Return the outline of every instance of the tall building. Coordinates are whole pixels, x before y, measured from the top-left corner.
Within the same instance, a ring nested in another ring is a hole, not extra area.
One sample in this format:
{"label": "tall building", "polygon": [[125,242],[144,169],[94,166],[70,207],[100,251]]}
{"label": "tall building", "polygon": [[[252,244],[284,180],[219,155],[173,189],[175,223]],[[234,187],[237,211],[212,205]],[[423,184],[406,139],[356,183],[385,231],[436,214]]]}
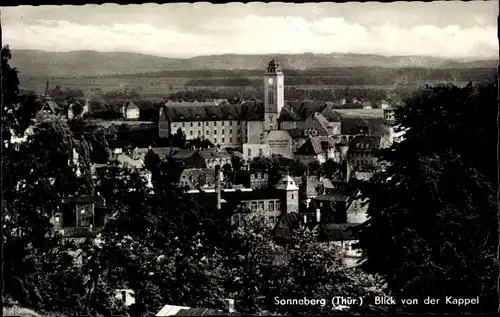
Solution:
{"label": "tall building", "polygon": [[264,131],[267,132],[278,129],[278,120],[284,105],[284,76],[280,64],[273,59],[268,65],[266,73],[264,77],[264,104],[265,108],[264,119]]}

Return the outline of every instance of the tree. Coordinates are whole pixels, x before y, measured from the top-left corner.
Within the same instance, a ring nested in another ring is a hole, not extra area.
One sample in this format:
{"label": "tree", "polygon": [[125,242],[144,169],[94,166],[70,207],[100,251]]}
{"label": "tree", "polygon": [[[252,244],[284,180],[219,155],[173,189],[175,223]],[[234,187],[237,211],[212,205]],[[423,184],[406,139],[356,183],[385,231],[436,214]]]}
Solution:
{"label": "tree", "polygon": [[[369,201],[368,220],[361,229],[360,246],[365,257],[364,267],[367,271],[380,273],[386,280],[397,298],[419,298],[421,304],[408,306],[406,310],[423,311],[465,311],[488,312],[497,308],[498,298],[495,289],[497,271],[494,259],[498,242],[496,215],[497,208],[494,197],[497,184],[495,179],[493,157],[497,145],[494,136],[497,127],[494,118],[497,88],[494,84],[462,87],[440,86],[423,90],[415,94],[404,106],[396,110],[396,120],[402,129],[406,129],[405,140],[379,153],[380,159],[389,163],[368,182],[362,184],[362,192]],[[479,295],[481,304],[477,306],[451,306],[444,303],[445,296],[473,298]],[[442,298],[441,305],[422,305],[423,297]]]}
{"label": "tree", "polygon": [[212,259],[216,258],[215,242],[220,241],[217,227],[212,223],[211,212],[198,205],[173,184],[159,181],[155,183],[154,193],[145,186],[145,181],[139,174],[123,172],[118,177],[115,170],[115,178],[112,173],[106,178],[108,183],[102,183],[102,187],[110,190],[104,193],[105,197],[114,197],[120,201],[120,205],[112,205],[114,217],[102,234],[102,245],[94,248],[90,254],[96,259],[94,266],[94,280],[104,279],[107,285],[132,288],[136,302],[131,312],[135,315],[150,314],[156,311],[165,303],[169,302],[192,306],[222,306],[222,296],[216,279],[212,277]]}
{"label": "tree", "polygon": [[237,302],[239,311],[246,314],[274,314],[329,315],[333,312],[331,302],[325,302],[323,306],[304,305],[300,306],[278,305],[275,299],[298,299],[306,297],[310,299],[330,299],[333,294],[343,294],[354,297],[364,296],[387,295],[383,284],[379,278],[365,273],[356,268],[351,269],[345,268],[342,262],[340,251],[337,247],[318,243],[316,231],[305,228],[300,228],[292,232],[292,239],[288,245],[277,244],[274,239],[272,227],[262,212],[247,213],[242,219],[239,226],[234,228],[228,239],[227,255],[225,263],[226,281],[225,286],[227,294]]}
{"label": "tree", "polygon": [[186,137],[184,133],[180,127],[172,137],[172,141],[173,145],[182,149],[186,148]]}
{"label": "tree", "polygon": [[329,159],[322,164],[321,165],[320,170],[320,174],[329,179],[332,179],[333,177],[341,167],[341,165],[333,160],[334,159]]}
{"label": "tree", "polygon": [[226,179],[227,184],[231,184],[232,183],[234,178],[233,175],[233,169],[231,164],[227,163],[223,166],[222,165],[222,169],[224,176],[225,181]]}

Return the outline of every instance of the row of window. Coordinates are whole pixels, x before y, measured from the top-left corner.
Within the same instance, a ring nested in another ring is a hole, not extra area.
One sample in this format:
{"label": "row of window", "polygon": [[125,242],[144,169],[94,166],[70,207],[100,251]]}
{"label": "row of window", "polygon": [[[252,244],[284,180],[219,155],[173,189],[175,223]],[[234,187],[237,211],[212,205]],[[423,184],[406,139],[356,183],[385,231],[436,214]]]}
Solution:
{"label": "row of window", "polygon": [[[195,122],[194,124],[194,122],[185,123],[187,122],[181,122],[180,125],[181,127],[185,127],[188,123],[190,127],[194,127]],[[217,126],[217,122],[220,122],[220,126],[225,126],[225,121],[211,121],[214,123],[212,123],[214,127]],[[199,128],[200,127],[201,127],[203,123],[202,121],[196,123]],[[228,121],[228,125],[230,126],[233,126],[233,121]],[[210,122],[209,121],[205,121],[205,126],[209,126],[210,124]],[[173,128],[177,127],[177,125],[176,123],[172,123]],[[239,125],[239,121],[235,121],[235,125]]]}
{"label": "row of window", "polygon": [[[218,140],[216,136],[214,136],[213,139],[214,144],[217,144]],[[224,137],[222,137],[220,141],[222,141],[219,143],[223,144],[227,142],[224,141],[226,141]],[[230,136],[228,144],[233,144],[233,138],[231,137]],[[241,142],[241,137],[239,137],[237,139],[239,145]]]}
{"label": "row of window", "polygon": [[266,211],[280,211],[281,209],[281,202],[279,201],[253,201],[247,203],[250,210],[255,211],[261,210]]}
{"label": "row of window", "polygon": [[[189,135],[193,136],[194,133],[191,129],[189,132]],[[198,130],[198,136],[201,136],[202,131],[200,130]],[[241,129],[238,129],[237,132],[238,135],[241,134]],[[229,134],[233,134],[233,130],[231,128],[229,131]],[[206,130],[206,135],[208,135],[210,134],[210,130]],[[213,133],[215,135],[217,135],[217,130],[214,130]],[[224,134],[225,132],[225,130],[221,130],[221,134]]]}

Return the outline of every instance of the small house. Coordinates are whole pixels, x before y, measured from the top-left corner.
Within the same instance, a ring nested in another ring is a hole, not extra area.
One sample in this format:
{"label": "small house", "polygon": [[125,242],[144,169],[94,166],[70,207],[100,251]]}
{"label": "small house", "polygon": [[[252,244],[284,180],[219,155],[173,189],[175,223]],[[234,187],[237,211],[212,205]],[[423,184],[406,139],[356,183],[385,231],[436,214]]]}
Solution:
{"label": "small house", "polygon": [[121,110],[124,119],[133,120],[138,120],[140,115],[140,108],[132,101],[128,101],[122,106]]}

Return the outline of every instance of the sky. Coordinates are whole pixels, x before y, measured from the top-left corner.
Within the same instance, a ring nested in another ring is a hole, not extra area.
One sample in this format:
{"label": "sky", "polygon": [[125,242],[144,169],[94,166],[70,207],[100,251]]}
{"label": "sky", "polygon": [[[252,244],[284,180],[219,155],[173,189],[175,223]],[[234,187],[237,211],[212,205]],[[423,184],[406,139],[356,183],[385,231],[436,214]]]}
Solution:
{"label": "sky", "polygon": [[217,4],[202,3],[188,4],[149,4],[121,6],[116,4],[76,6],[22,6],[1,8],[3,42],[13,49],[33,49],[51,51],[63,51],[84,50],[134,52],[170,57],[188,57],[204,55],[233,54],[344,53],[375,54],[392,56],[423,55],[450,58],[497,59],[499,48],[497,34],[498,1],[442,2],[344,3],[285,4],[281,3]]}

